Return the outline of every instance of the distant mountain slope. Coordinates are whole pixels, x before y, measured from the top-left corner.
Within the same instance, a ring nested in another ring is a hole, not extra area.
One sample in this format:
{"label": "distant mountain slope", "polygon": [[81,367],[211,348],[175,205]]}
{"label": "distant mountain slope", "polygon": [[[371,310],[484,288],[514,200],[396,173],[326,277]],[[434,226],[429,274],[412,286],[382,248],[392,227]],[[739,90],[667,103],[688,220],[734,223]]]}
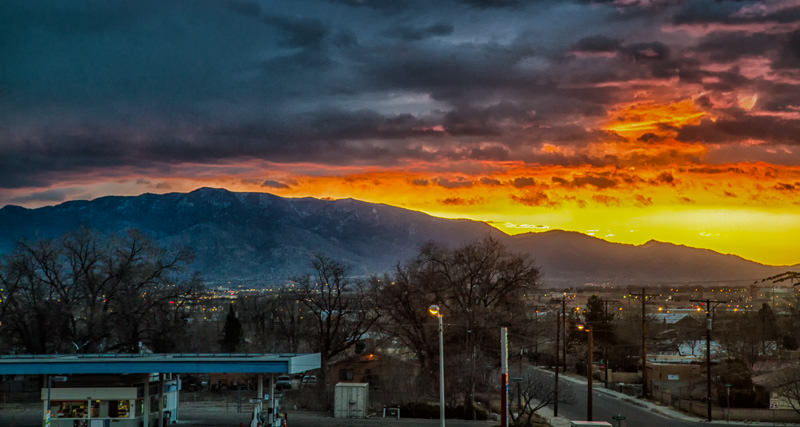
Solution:
{"label": "distant mountain slope", "polygon": [[483,223],[464,220],[447,220],[400,208],[351,200],[287,199],[264,193],[235,193],[219,189],[204,188],[186,194],[176,193],[161,195],[146,194],[136,197],[105,197],[90,201],[75,201],[32,210],[11,206],[0,209],[0,252],[9,252],[18,238],[36,239],[56,237],[83,224],[102,232],[115,232],[134,227],[167,245],[186,245],[194,249],[196,259],[193,266],[209,280],[228,280],[251,279],[266,282],[282,281],[292,275],[306,270],[310,254],[321,252],[352,265],[354,275],[388,271],[398,262],[412,257],[420,245],[429,240],[459,244],[477,237],[501,232]]}
{"label": "distant mountain slope", "polygon": [[261,283],[278,283],[307,269],[309,254],[320,252],[350,264],[357,275],[385,272],[414,255],[421,244],[431,240],[450,246],[491,235],[501,240],[513,250],[530,254],[543,271],[546,286],[573,286],[610,281],[621,284],[631,284],[761,278],[784,271],[787,267],[771,267],[711,251],[655,242],[639,246],[612,243],[578,233],[559,231],[509,236],[482,222],[436,218],[423,213],[380,204],[373,204],[349,199],[332,201],[309,198],[289,199],[263,193],[235,193],[219,189],[203,188],[189,193],[145,194],[135,197],[105,197],[90,201],[75,201],[32,210],[10,205],[0,209],[0,253],[11,252],[17,239],[44,239],[58,236],[83,224],[102,232],[116,232],[135,227],[166,245],[185,245],[195,249],[196,259],[192,267],[209,280],[252,280]]}
{"label": "distant mountain slope", "polygon": [[531,233],[509,237],[508,246],[514,251],[534,254],[537,264],[541,266],[547,282],[557,286],[569,286],[574,283],[584,284],[609,282],[630,285],[650,285],[693,282],[722,282],[747,284],[753,280],[767,277],[798,267],[779,267],[763,265],[734,255],[725,255],[711,250],[695,248],[652,240],[641,246],[614,243],[579,233],[556,230],[543,233]]}

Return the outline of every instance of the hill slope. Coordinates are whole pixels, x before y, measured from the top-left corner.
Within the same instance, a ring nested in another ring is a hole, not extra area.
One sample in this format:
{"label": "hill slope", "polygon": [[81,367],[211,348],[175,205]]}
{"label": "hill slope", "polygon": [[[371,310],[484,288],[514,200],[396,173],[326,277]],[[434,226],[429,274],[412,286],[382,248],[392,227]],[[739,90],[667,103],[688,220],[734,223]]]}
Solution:
{"label": "hill slope", "polygon": [[784,271],[787,267],[771,267],[716,252],[657,242],[636,246],[612,243],[578,233],[559,231],[509,236],[481,222],[436,218],[423,213],[390,206],[351,200],[288,199],[265,193],[235,193],[220,189],[203,188],[189,193],[145,194],[135,197],[105,197],[89,201],[74,201],[33,210],[9,205],[0,210],[0,254],[11,251],[17,239],[48,239],[84,224],[105,233],[137,228],[165,245],[184,245],[192,247],[197,257],[192,267],[209,280],[252,280],[262,283],[278,283],[307,269],[309,254],[320,252],[350,264],[357,275],[385,272],[414,255],[421,244],[431,240],[450,246],[491,235],[501,240],[512,250],[530,254],[543,271],[546,286],[573,286],[611,281],[622,284],[632,284],[761,278]]}

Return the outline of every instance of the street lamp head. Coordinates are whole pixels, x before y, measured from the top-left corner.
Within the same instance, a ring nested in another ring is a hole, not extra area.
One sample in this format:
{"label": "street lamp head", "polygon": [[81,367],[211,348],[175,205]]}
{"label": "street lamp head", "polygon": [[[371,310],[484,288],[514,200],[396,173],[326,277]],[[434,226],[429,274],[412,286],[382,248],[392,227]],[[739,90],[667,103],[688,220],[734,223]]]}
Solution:
{"label": "street lamp head", "polygon": [[584,330],[584,325],[580,324],[576,326],[578,327],[577,328],[580,330]]}
{"label": "street lamp head", "polygon": [[431,305],[428,309],[429,313],[434,316],[441,317],[441,313],[438,305]]}
{"label": "street lamp head", "polygon": [[592,330],[586,326],[582,324],[579,324],[577,327],[578,330],[586,332],[590,332]]}

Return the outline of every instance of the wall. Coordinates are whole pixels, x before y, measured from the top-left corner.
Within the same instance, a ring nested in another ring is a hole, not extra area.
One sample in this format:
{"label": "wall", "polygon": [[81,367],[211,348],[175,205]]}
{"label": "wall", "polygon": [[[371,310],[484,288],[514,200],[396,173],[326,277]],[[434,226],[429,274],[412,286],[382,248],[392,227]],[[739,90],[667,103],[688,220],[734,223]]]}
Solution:
{"label": "wall", "polygon": [[[749,408],[732,408],[730,411],[730,419],[737,421],[787,422],[794,423],[800,422],[800,414],[791,409],[782,409],[776,410]],[[707,418],[707,404],[703,402],[677,398],[667,391],[653,391],[652,398],[660,402],[674,407],[684,412],[689,412],[695,415],[703,418]],[[723,420],[727,418],[728,413],[728,409],[712,405],[712,420]]]}
{"label": "wall", "polygon": [[609,382],[636,383],[641,381],[641,374],[637,372],[615,372],[611,369],[609,372]]}

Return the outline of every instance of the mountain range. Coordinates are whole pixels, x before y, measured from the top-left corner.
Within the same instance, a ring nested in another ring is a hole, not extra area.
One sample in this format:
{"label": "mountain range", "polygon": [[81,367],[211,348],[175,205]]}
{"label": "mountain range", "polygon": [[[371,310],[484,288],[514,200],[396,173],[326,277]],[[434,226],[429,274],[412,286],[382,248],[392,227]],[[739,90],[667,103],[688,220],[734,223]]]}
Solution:
{"label": "mountain range", "polygon": [[350,265],[354,275],[380,274],[413,257],[422,243],[433,241],[451,247],[491,235],[513,251],[528,254],[542,271],[543,285],[551,287],[577,287],[594,284],[639,285],[706,283],[747,284],[799,266],[767,266],[732,255],[721,254],[713,251],[654,241],[639,246],[614,243],[579,233],[558,230],[509,236],[485,223],[470,220],[437,218],[420,212],[350,199],[324,200],[309,198],[284,198],[266,193],[237,193],[222,189],[202,188],[188,193],[148,194],[132,197],[109,196],[87,201],[70,201],[54,206],[30,209],[10,205],[0,209],[0,254],[10,253],[19,239],[50,239],[83,225],[103,233],[118,233],[134,227],[165,246],[182,245],[191,248],[196,256],[190,268],[210,282],[245,281],[263,285],[284,283],[289,276],[307,272],[310,254],[321,253]]}

